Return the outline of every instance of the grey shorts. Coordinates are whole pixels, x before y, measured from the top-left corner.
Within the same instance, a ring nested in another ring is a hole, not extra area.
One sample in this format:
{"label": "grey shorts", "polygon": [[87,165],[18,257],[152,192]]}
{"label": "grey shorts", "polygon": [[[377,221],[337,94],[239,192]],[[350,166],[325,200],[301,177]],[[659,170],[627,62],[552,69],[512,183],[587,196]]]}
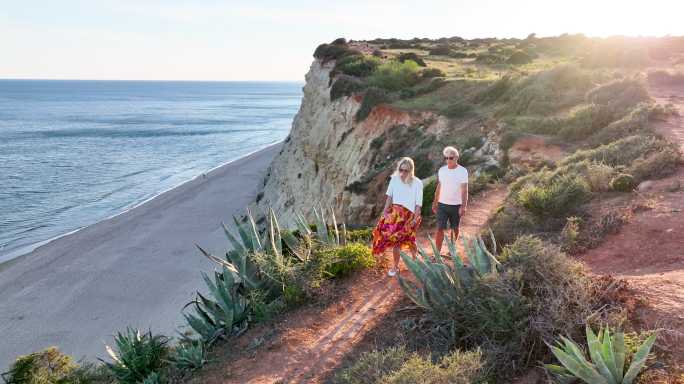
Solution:
{"label": "grey shorts", "polygon": [[444,230],[448,228],[453,229],[458,229],[460,222],[460,215],[459,210],[461,206],[459,205],[451,205],[440,203],[438,203],[437,211],[436,215],[437,217],[437,221],[438,229]]}

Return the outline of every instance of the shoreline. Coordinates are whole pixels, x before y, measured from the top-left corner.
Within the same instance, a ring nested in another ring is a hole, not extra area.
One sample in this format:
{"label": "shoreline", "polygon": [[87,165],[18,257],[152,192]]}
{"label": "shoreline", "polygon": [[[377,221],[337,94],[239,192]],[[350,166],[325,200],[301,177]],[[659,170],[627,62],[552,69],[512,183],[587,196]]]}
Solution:
{"label": "shoreline", "polygon": [[207,175],[223,167],[231,164],[242,159],[274,146],[281,145],[285,140],[280,140],[257,149],[237,158],[225,162],[200,173],[192,178],[183,181],[148,197],[123,209],[122,211],[95,221],[89,224],[68,231],[45,240],[40,241],[14,249],[5,254],[0,254],[0,273],[7,267],[6,265],[31,253],[43,246],[49,245],[51,242],[78,232],[101,222],[106,221],[126,213],[164,194],[195,180],[203,175]]}
{"label": "shoreline", "polygon": [[0,264],[0,337],[4,340],[0,352],[0,371],[4,371],[16,357],[55,345],[76,359],[84,358],[89,361],[106,356],[104,345],[112,343],[112,334],[131,326],[173,336],[183,323],[181,308],[193,299],[196,291],[205,289],[200,272],[213,270],[214,265],[199,254],[194,243],[220,256],[229,246],[220,223],[244,213],[245,207],[252,203],[268,167],[282,145],[278,142],[213,168],[113,216],[59,237],[39,246],[30,252]]}

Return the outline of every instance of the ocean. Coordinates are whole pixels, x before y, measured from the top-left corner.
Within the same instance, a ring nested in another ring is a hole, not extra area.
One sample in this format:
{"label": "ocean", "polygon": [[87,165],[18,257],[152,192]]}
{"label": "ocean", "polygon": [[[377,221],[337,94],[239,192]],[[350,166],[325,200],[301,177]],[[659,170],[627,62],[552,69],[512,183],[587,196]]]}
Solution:
{"label": "ocean", "polygon": [[117,214],[209,170],[282,140],[288,135],[292,120],[300,105],[302,82],[229,82],[0,80],[0,261],[28,251],[37,244]]}

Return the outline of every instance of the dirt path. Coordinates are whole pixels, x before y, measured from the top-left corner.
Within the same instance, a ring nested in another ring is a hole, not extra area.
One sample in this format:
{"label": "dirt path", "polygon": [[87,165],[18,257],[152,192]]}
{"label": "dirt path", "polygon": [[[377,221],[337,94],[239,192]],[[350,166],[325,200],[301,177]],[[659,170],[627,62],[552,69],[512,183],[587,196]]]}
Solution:
{"label": "dirt path", "polygon": [[[384,271],[369,271],[353,276],[340,288],[347,291],[342,297],[324,308],[305,308],[287,315],[268,327],[256,329],[240,338],[243,349],[258,344],[253,353],[233,359],[225,355],[220,357],[221,363],[209,366],[201,376],[194,379],[192,383],[318,383],[341,362],[343,358],[383,316],[387,314],[401,297],[402,293],[395,279],[387,277]],[[486,221],[492,211],[500,205],[506,194],[505,189],[497,189],[480,194],[471,204],[462,226],[463,234],[474,235]],[[429,246],[423,233],[423,244],[428,250]]]}
{"label": "dirt path", "polygon": [[[684,189],[684,166],[677,173],[667,178],[655,181],[648,190],[638,193],[638,200],[650,208],[636,212],[630,222],[623,227],[620,232],[605,239],[601,246],[586,253],[582,258],[596,273],[609,273],[626,279],[642,296],[645,305],[636,313],[644,329],[663,328],[662,337],[658,340],[661,349],[671,352],[680,369],[684,364]],[[656,125],[656,130],[676,143],[684,150],[684,87],[650,87],[651,95],[660,103],[673,103],[681,115]],[[678,182],[681,187],[676,188]]]}

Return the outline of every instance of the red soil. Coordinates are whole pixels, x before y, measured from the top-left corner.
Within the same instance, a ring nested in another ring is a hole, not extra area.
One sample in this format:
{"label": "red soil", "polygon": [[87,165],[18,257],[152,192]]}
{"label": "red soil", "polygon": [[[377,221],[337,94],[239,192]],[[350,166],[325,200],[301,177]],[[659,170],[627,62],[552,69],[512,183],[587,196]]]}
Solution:
{"label": "red soil", "polygon": [[[636,313],[642,329],[662,328],[661,334],[657,346],[663,351],[670,352],[675,364],[681,369],[684,364],[684,189],[673,190],[678,185],[684,186],[684,166],[677,173],[664,179],[654,181],[652,186],[646,191],[639,192],[638,201],[646,202],[647,209],[638,210],[630,221],[617,234],[608,236],[598,248],[589,251],[580,258],[595,272],[614,275],[626,279],[642,298],[644,304]],[[668,87],[657,87],[650,90],[653,97],[660,103],[673,103],[681,115],[657,125],[656,130],[684,148],[684,88]]]}
{"label": "red soil", "polygon": [[[233,342],[237,345],[218,347],[214,358],[220,362],[208,366],[192,383],[302,383],[320,383],[363,338],[368,332],[392,310],[403,295],[396,279],[387,277],[385,269],[355,274],[335,288],[341,291],[325,308],[311,305],[289,313],[272,324],[263,324],[252,329]],[[463,220],[462,233],[475,236],[490,215],[502,202],[506,194],[504,188],[481,193],[473,202]],[[421,237],[421,244],[426,250],[430,248],[425,231]]]}

